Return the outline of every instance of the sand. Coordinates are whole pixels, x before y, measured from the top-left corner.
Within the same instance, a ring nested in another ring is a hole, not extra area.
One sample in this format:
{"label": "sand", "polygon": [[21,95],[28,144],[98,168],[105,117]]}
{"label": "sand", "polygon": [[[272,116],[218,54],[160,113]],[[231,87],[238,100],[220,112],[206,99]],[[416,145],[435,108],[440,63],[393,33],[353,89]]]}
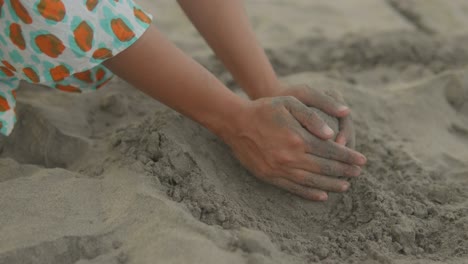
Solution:
{"label": "sand", "polygon": [[[344,194],[331,194],[329,201],[323,203],[309,202],[258,181],[243,168],[223,143],[203,127],[148,98],[117,78],[106,88],[97,92],[78,95],[58,92],[44,87],[23,84],[18,93],[20,121],[10,138],[0,137],[0,263],[78,263],[399,263],[468,263],[468,48],[465,44],[468,36],[459,25],[468,19],[465,1],[376,1],[372,0],[342,1],[268,1],[248,1],[247,7],[260,40],[284,82],[334,88],[341,91],[352,108],[357,134],[357,149],[366,155],[369,161],[360,178],[351,180],[352,189]],[[241,95],[231,77],[203,44],[171,0],[156,3],[155,23],[177,43]],[[450,15],[440,15],[439,9],[448,10]],[[270,16],[267,12],[279,13],[283,16]],[[141,3],[151,8],[151,1]]]}

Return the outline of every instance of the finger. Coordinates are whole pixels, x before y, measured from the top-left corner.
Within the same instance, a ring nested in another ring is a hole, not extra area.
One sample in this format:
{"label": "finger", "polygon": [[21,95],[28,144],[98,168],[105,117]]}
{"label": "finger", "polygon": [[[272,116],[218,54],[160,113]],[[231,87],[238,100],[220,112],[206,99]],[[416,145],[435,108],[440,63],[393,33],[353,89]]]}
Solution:
{"label": "finger", "polygon": [[338,101],[343,104],[345,104],[344,98],[343,98],[342,94],[335,89],[328,89],[324,91],[326,92],[325,93],[330,96],[337,100]]}
{"label": "finger", "polygon": [[348,115],[351,111],[348,106],[336,99],[332,97],[322,93],[317,93],[314,100],[315,100],[314,104],[312,106],[316,107],[317,108],[330,115],[337,117],[343,117]]}
{"label": "finger", "polygon": [[336,138],[335,142],[340,145],[345,146],[346,146],[347,141],[346,137],[342,131],[340,131]]}
{"label": "finger", "polygon": [[308,107],[301,103],[301,102],[297,100],[291,102],[288,109],[290,112],[299,122],[304,127],[311,133],[316,136],[322,139],[329,139],[333,137],[334,131],[327,125],[325,121],[319,117],[317,113],[316,113]]}
{"label": "finger", "polygon": [[302,170],[294,170],[291,174],[291,180],[298,184],[314,188],[325,191],[336,192],[343,192],[348,190],[350,186],[349,182],[330,177],[325,176],[312,173]]}
{"label": "finger", "polygon": [[355,141],[356,143],[354,136],[354,135],[353,133],[352,139],[346,142],[346,146],[350,148],[355,149],[355,143],[356,145]]}
{"label": "finger", "polygon": [[332,141],[325,141],[317,138],[310,135],[301,135],[307,140],[308,146],[307,152],[316,156],[322,157],[322,158],[335,160],[354,165],[360,166],[364,165],[367,161],[366,157],[360,153],[347,147],[338,144]]}
{"label": "finger", "polygon": [[302,98],[301,96],[301,101],[305,103],[308,106],[315,107],[328,114],[337,117],[342,117],[346,116],[350,113],[350,109],[342,102],[324,93],[313,90],[307,86],[302,89],[309,91],[303,94],[305,94]]}
{"label": "finger", "polygon": [[[344,146],[348,146],[352,148],[354,148],[354,129],[352,119],[350,114],[349,113],[346,117],[340,118],[339,127],[339,132],[335,140],[335,142],[339,144]],[[343,97],[341,93],[333,89],[331,89],[324,92],[326,93],[337,100],[339,102],[345,104],[344,98]]]}
{"label": "finger", "polygon": [[333,160],[327,159],[309,154],[305,154],[297,163],[293,164],[294,167],[313,173],[321,175],[334,176],[339,177],[343,176],[348,177],[356,177],[360,175],[362,171],[360,167]]}
{"label": "finger", "polygon": [[348,142],[348,139],[350,139],[352,132],[353,134],[352,128],[352,122],[349,122],[349,115],[348,117],[342,118],[340,118],[339,123],[339,132],[337,136],[336,137],[335,142],[339,144],[339,145],[346,146]]}
{"label": "finger", "polygon": [[324,201],[328,199],[328,196],[326,192],[312,188],[303,186],[292,181],[284,178],[277,178],[271,182],[274,185],[289,192],[299,196],[305,199],[316,201]]}
{"label": "finger", "polygon": [[355,136],[354,127],[351,115],[348,116],[340,119],[339,126],[340,133],[337,136],[336,141],[339,145],[342,141],[343,142],[345,143],[341,145],[345,145],[351,148],[355,148]]}

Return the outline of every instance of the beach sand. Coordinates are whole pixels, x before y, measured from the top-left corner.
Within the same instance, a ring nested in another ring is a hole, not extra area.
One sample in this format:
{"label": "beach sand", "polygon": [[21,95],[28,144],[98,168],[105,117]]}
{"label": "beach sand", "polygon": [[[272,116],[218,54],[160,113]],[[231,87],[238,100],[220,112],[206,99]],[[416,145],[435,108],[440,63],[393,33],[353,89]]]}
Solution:
{"label": "beach sand", "polygon": [[[464,1],[400,1],[396,0],[322,1],[315,0],[271,1],[253,0],[247,2],[247,9],[259,38],[282,81],[339,89],[352,109],[357,135],[357,149],[369,158],[361,177],[351,180],[352,188],[345,194],[331,194],[329,201],[321,203],[307,201],[260,182],[245,170],[222,142],[204,128],[147,97],[116,77],[109,86],[94,93],[78,94],[63,93],[43,87],[23,84],[18,93],[18,123],[11,137],[0,139],[0,263],[88,264],[95,263],[366,263],[468,263],[468,44],[468,4]],[[140,3],[154,14],[154,23],[178,45],[214,73],[233,90],[242,95],[230,76],[196,33],[173,1],[146,1]]]}

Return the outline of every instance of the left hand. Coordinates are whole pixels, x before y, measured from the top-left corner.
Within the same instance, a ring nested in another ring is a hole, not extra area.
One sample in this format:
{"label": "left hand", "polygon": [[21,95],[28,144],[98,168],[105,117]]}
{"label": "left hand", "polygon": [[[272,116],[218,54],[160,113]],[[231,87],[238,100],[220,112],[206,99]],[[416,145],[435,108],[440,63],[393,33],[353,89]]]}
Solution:
{"label": "left hand", "polygon": [[304,84],[291,86],[284,86],[276,90],[276,92],[269,96],[294,96],[303,103],[308,106],[316,108],[332,116],[339,118],[339,132],[334,141],[339,144],[353,149],[355,146],[355,134],[351,114],[351,110],[347,107],[341,94],[341,93],[336,90],[332,89],[319,88],[315,87],[313,88]]}

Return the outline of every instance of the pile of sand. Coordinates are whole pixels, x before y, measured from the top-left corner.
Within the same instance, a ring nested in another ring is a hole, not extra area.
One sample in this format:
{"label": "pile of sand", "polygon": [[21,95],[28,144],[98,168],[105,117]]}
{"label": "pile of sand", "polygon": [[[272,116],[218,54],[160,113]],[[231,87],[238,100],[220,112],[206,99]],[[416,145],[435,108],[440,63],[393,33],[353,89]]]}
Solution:
{"label": "pile of sand", "polygon": [[[340,23],[324,26],[324,35],[297,36],[305,32],[284,29],[297,38],[292,44],[268,47],[268,54],[284,81],[339,89],[352,107],[357,135],[357,149],[369,158],[361,177],[351,180],[352,189],[344,194],[332,194],[326,203],[309,202],[258,181],[243,168],[222,142],[202,127],[152,100],[116,78],[107,89],[84,95],[62,93],[41,87],[25,85],[19,90],[19,122],[10,138],[0,138],[0,263],[78,263],[368,263],[468,263],[468,93],[468,50],[465,35],[441,35],[429,18],[434,15],[415,1],[361,1],[372,5],[376,12],[397,21],[384,25],[377,23],[363,34],[343,35],[338,30]],[[364,11],[355,7],[342,7],[317,1],[296,1],[298,10],[311,3],[320,10],[322,19],[332,20],[336,10],[355,14]],[[197,59],[235,89],[230,77],[212,55],[199,52]],[[357,17],[344,16],[341,21],[357,21],[348,31],[353,32],[368,25]],[[256,27],[265,28],[265,13],[255,11],[253,16]],[[181,27],[180,22],[172,22],[163,16],[160,23],[167,29]],[[184,48],[199,51],[194,37],[188,39]],[[252,1],[249,5],[266,7],[261,1]],[[273,1],[272,10],[281,9],[281,4]],[[278,36],[264,33],[267,41]],[[422,17],[415,23],[414,14]]]}

